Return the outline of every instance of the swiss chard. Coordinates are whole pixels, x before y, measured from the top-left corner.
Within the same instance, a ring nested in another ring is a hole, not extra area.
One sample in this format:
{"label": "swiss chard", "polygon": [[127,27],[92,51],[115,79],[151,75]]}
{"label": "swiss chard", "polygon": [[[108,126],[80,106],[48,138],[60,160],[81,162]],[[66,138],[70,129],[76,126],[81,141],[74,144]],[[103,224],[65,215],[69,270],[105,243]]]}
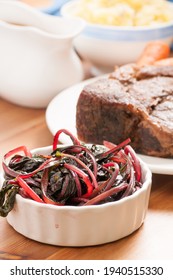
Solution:
{"label": "swiss chard", "polygon": [[[55,135],[53,142],[52,153],[48,155],[37,154],[33,155],[24,145],[9,152],[4,156],[3,165],[5,181],[0,191],[0,216],[6,216],[12,210],[15,201],[15,197],[17,193],[26,198],[32,199],[40,203],[45,203],[57,205],[70,205],[81,206],[105,203],[121,199],[132,194],[141,187],[141,169],[140,162],[130,144],[130,139],[128,139],[118,145],[105,141],[103,146],[95,145],[89,145],[82,143],[67,130],[61,129]],[[62,146],[58,146],[59,134],[66,133],[72,140],[72,145]],[[20,155],[19,152],[23,152],[24,155]]]}

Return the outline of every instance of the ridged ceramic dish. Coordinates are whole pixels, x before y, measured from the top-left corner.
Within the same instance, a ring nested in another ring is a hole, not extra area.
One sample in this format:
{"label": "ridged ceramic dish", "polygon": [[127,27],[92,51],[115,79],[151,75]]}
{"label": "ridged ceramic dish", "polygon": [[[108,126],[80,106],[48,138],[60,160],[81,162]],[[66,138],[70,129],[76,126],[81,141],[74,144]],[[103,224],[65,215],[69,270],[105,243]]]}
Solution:
{"label": "ridged ceramic dish", "polygon": [[[81,206],[57,206],[39,203],[29,199],[24,198],[19,195],[16,196],[16,201],[13,210],[8,214],[7,219],[8,222],[16,231],[29,238],[40,242],[54,245],[67,246],[88,246],[102,244],[114,241],[129,235],[138,229],[143,224],[148,207],[151,184],[151,172],[145,163],[141,161],[142,173],[142,187],[132,195],[122,199],[116,202],[112,202],[99,205]],[[52,146],[33,150],[32,153],[38,153],[46,154],[51,152]]]}

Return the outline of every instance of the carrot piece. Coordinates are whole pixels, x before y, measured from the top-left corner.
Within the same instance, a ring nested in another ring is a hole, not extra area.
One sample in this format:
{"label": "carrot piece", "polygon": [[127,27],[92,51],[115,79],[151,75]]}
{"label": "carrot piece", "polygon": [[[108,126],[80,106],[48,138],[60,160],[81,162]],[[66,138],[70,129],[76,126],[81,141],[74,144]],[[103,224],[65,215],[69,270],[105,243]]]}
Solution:
{"label": "carrot piece", "polygon": [[138,66],[151,65],[155,63],[157,61],[163,59],[168,58],[170,54],[170,47],[165,43],[161,41],[154,41],[156,42],[151,42],[147,44],[139,58],[138,57],[137,64]]}
{"label": "carrot piece", "polygon": [[169,57],[169,58],[162,59],[155,62],[154,65],[161,66],[173,66],[173,57]]}

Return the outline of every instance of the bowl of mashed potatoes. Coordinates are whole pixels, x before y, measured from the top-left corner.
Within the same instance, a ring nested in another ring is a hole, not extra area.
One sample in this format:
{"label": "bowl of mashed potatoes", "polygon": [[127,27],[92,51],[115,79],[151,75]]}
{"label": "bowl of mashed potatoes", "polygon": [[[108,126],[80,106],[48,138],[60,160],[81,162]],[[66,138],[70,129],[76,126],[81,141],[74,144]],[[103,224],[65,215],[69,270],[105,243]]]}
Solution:
{"label": "bowl of mashed potatoes", "polygon": [[84,19],[87,23],[85,28],[81,34],[75,39],[75,47],[82,58],[91,62],[96,70],[100,72],[111,72],[115,65],[120,65],[135,62],[145,47],[148,42],[153,41],[161,40],[170,45],[173,43],[173,3],[163,0],[145,0],[141,1],[135,0],[84,0],[78,1],[71,1],[64,5],[61,10],[61,15],[65,17],[79,17]]}

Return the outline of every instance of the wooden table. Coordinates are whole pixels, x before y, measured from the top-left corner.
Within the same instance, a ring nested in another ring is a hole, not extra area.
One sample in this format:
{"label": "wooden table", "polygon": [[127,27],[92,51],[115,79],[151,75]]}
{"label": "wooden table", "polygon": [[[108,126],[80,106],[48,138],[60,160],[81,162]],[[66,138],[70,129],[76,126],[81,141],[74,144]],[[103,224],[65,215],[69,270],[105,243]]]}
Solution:
{"label": "wooden table", "polygon": [[[49,260],[81,260],[85,259],[90,260],[133,260],[142,259],[146,260],[159,259],[168,260],[173,259],[173,176],[165,175],[159,175],[153,174],[153,182],[148,212],[144,223],[142,227],[134,233],[127,237],[118,241],[108,244],[84,248],[74,248],[53,246],[39,243],[26,238],[15,231],[7,222],[5,218],[0,218],[0,260],[7,259],[19,260],[23,259],[28,260],[44,259]],[[11,149],[24,144],[31,149],[36,147],[48,145],[52,144],[52,136],[47,127],[45,119],[45,110],[41,109],[30,109],[14,105],[1,99],[0,100],[0,162],[4,154]],[[35,5],[42,3],[52,2],[47,0],[35,1],[27,0],[22,1],[35,6]],[[3,170],[0,163],[0,171]]]}
{"label": "wooden table", "polygon": [[[159,175],[153,175],[153,181],[149,207],[145,222],[141,228],[129,236],[121,240],[111,243],[103,245],[84,248],[74,248],[53,246],[39,243],[26,238],[18,233],[7,223],[6,218],[0,218],[0,259],[17,259],[33,260],[37,259],[41,260],[45,259],[50,260],[60,259],[65,260],[80,260],[84,259],[91,260],[106,260],[115,259],[120,260],[143,259],[147,260],[158,259],[168,260],[173,259],[173,176]],[[2,159],[3,154],[11,149],[23,144],[27,145],[30,149],[40,146],[49,145],[52,143],[52,136],[47,127],[45,119],[45,110],[41,109],[31,109],[17,106],[0,99],[0,158]],[[2,166],[0,169],[2,172]]]}

